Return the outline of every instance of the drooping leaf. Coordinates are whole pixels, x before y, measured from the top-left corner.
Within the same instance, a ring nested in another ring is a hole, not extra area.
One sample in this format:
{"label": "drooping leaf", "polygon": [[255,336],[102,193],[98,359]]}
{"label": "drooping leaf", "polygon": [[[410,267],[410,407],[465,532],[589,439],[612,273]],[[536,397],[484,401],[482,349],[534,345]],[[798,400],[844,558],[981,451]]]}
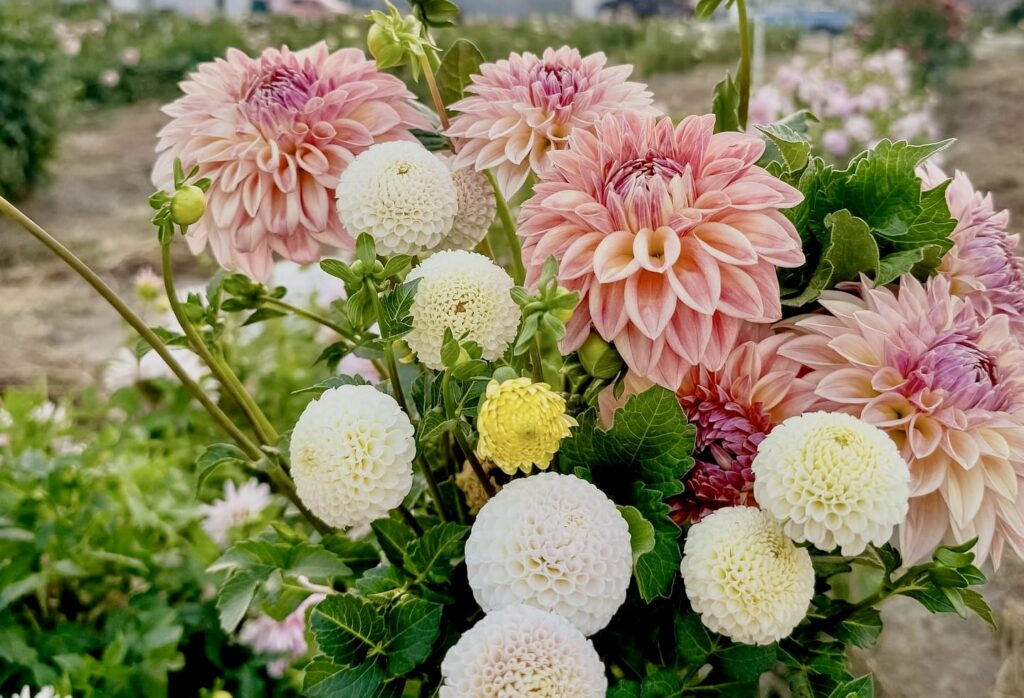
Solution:
{"label": "drooping leaf", "polygon": [[832,634],[842,642],[864,648],[873,646],[882,630],[882,619],[877,608],[865,608],[857,611],[852,615],[841,622]]}
{"label": "drooping leaf", "polygon": [[481,66],[485,60],[483,55],[477,46],[470,41],[460,38],[453,42],[445,53],[436,74],[438,87],[445,105],[450,105],[464,97],[466,88],[471,84],[471,76],[478,73]]}
{"label": "drooping leaf", "polygon": [[630,506],[619,506],[618,508],[629,528],[631,547],[634,566],[639,557],[651,551],[655,545],[655,533],[653,525],[647,521],[636,507]]}
{"label": "drooping leaf", "polygon": [[755,645],[735,644],[720,650],[716,653],[716,662],[727,676],[733,679],[741,681],[754,681],[763,673],[770,670],[776,661],[777,651],[777,645]]}
{"label": "drooping leaf", "polygon": [[257,572],[245,570],[231,575],[223,582],[218,590],[217,603],[221,628],[226,632],[232,632],[238,625],[244,617],[260,584],[264,581],[265,577]]}
{"label": "drooping leaf", "polygon": [[690,613],[685,615],[677,615],[675,621],[676,648],[680,656],[685,662],[688,668],[701,667],[707,662],[708,658],[716,649],[715,641],[696,613]]}

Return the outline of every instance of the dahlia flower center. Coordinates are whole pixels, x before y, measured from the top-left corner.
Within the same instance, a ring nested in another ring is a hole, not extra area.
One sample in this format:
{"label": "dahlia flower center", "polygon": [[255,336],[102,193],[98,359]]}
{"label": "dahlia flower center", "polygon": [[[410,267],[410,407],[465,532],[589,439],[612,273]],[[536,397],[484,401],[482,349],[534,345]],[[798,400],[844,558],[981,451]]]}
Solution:
{"label": "dahlia flower center", "polygon": [[961,337],[950,337],[931,347],[914,369],[910,387],[915,390],[921,387],[927,387],[934,390],[941,389],[952,393],[970,389],[992,389],[998,385],[996,365],[993,358],[971,341]]}
{"label": "dahlia flower center", "polygon": [[308,100],[314,81],[312,77],[288,66],[278,65],[265,69],[256,79],[246,95],[246,102],[257,108],[280,108],[295,110],[301,109]]}
{"label": "dahlia flower center", "polygon": [[624,199],[636,194],[649,194],[653,180],[660,179],[667,185],[674,177],[684,175],[690,166],[662,156],[650,149],[644,157],[631,160],[622,164],[608,176],[606,187],[610,190],[614,191]]}
{"label": "dahlia flower center", "polygon": [[589,84],[586,74],[579,68],[546,63],[537,66],[531,83],[533,87],[533,95],[538,104],[551,108],[571,106],[577,94],[587,89]]}

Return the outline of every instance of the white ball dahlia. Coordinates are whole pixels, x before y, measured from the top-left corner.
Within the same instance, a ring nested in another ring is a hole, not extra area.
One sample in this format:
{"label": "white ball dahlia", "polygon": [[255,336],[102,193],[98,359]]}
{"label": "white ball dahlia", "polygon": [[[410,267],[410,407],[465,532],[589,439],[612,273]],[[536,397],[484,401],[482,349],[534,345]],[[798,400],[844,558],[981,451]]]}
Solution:
{"label": "white ball dahlia", "polygon": [[487,257],[473,252],[457,250],[441,252],[432,256],[413,269],[408,279],[421,279],[411,308],[412,330],[404,338],[423,364],[434,370],[442,370],[441,349],[446,328],[450,328],[456,339],[474,341],[482,347],[484,359],[490,361],[499,358],[515,338],[518,328],[521,312],[510,293],[514,283],[510,276]]}
{"label": "white ball dahlia", "polygon": [[487,613],[521,603],[552,611],[565,617],[588,636],[605,627],[625,600],[631,574],[632,556],[628,525],[612,501],[594,485],[574,476],[544,473],[510,482],[481,508],[464,549],[470,586],[478,603]]}
{"label": "white ball dahlia", "polygon": [[681,570],[687,596],[705,626],[738,642],[749,644],[768,644],[788,636],[805,615],[814,592],[814,572],[808,551],[795,545],[784,533],[780,524],[767,513],[753,507],[735,506],[715,511],[690,528],[687,534]]}
{"label": "white ball dahlia", "polygon": [[375,240],[377,252],[383,256],[401,254],[416,255],[435,248],[450,231],[458,210],[457,190],[448,167],[418,143],[395,141],[372,146],[353,160],[341,175],[336,193],[338,214],[344,227],[355,237],[364,232],[369,233]]}
{"label": "white ball dahlia", "polygon": [[472,250],[484,239],[496,215],[496,200],[494,191],[486,177],[471,166],[454,167],[455,156],[440,153],[435,155],[449,168],[457,194],[457,211],[451,231],[439,242],[437,250],[452,249]]}
{"label": "white ball dahlia", "polygon": [[770,433],[760,445],[752,465],[755,497],[761,506],[784,525],[786,533],[798,542],[807,541],[825,552],[840,546],[844,556],[858,556],[871,542],[881,546],[888,540],[894,527],[903,522],[908,512],[910,470],[894,441],[879,428],[845,413],[815,412],[787,419]]}
{"label": "white ball dahlia", "polygon": [[290,450],[292,475],[299,497],[314,514],[329,525],[342,528],[369,523],[398,506],[409,492],[413,481],[412,464],[415,454],[414,431],[409,419],[393,398],[367,385],[347,385],[328,390],[306,407],[292,433]]}
{"label": "white ball dahlia", "polygon": [[520,696],[537,696],[543,698],[603,698],[608,690],[604,666],[592,644],[567,620],[556,614],[521,605],[509,607],[486,616],[464,634],[447,653],[441,666],[443,680],[439,698],[492,698]]}

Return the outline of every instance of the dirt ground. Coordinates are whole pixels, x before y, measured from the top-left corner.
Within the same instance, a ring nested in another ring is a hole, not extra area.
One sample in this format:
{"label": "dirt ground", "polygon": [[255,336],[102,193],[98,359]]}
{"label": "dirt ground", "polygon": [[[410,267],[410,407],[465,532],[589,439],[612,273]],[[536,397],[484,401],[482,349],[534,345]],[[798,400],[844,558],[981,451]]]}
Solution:
{"label": "dirt ground", "polygon": [[[131,279],[140,268],[158,265],[158,252],[147,203],[154,134],[165,121],[156,104],[142,104],[83,118],[65,138],[52,183],[24,204],[27,212],[71,248],[121,292],[130,294]],[[91,381],[97,367],[125,338],[123,323],[89,289],[18,228],[0,220],[0,387],[45,380],[52,393]],[[1024,697],[1024,564],[1006,564],[987,594],[1004,626],[1000,636],[991,633],[980,621],[931,616],[913,602],[898,600],[885,609],[887,628],[877,649],[858,656],[859,667],[876,672],[879,695],[895,698]],[[997,204],[1010,209],[1016,221],[1024,221],[1024,177],[1021,173],[1021,126],[1024,115],[1024,40],[984,41],[974,64],[956,75],[942,98],[941,116],[958,141],[950,153],[950,164],[968,171],[977,187],[994,192]],[[713,85],[723,75],[720,67],[709,67],[681,76],[659,76],[649,81],[658,98],[676,115],[707,109]],[[178,263],[185,272],[202,272],[180,244]],[[1001,666],[1003,689],[994,691]]]}

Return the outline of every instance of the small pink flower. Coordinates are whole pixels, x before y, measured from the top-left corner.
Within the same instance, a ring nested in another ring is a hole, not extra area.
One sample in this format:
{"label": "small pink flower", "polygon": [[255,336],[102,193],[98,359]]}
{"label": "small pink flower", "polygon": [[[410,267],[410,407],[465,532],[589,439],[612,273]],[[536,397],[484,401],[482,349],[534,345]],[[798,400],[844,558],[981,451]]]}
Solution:
{"label": "small pink flower", "polygon": [[424,117],[413,108],[413,96],[399,79],[382,73],[358,49],[330,52],[323,41],[302,51],[268,49],[257,59],[231,48],[224,59],[202,64],[182,85],[185,95],[163,109],[173,120],[159,132],[158,157],[152,175],[155,186],[171,189],[172,161],[179,156],[186,170],[198,164],[201,176],[212,178],[206,215],[187,233],[191,249],[197,254],[209,243],[219,263],[227,269],[240,268],[261,281],[269,278],[274,253],[301,264],[318,262],[322,246],[351,247],[353,237],[343,228],[332,201],[339,176],[352,159],[376,142],[413,139],[409,127],[427,127]]}
{"label": "small pink flower", "polygon": [[471,95],[451,106],[458,114],[447,134],[460,138],[461,145],[453,167],[474,166],[477,170],[494,169],[501,191],[509,197],[521,188],[531,171],[542,176],[550,167],[549,152],[564,148],[570,135],[579,128],[591,128],[604,114],[633,110],[646,114],[657,114],[645,85],[626,80],[633,68],[628,65],[605,68],[606,58],[602,52],[582,57],[578,51],[567,46],[559,49],[546,49],[540,58],[531,53],[512,53],[507,60],[484,64],[467,89]]}
{"label": "small pink flower", "polygon": [[240,643],[250,648],[253,652],[273,657],[266,667],[269,675],[280,678],[293,663],[305,657],[309,650],[306,638],[307,621],[306,615],[309,608],[325,598],[324,593],[315,593],[303,600],[298,607],[280,622],[264,614],[246,620],[239,631],[238,638]]}
{"label": "small pink flower", "polygon": [[824,132],[822,136],[822,145],[828,152],[838,156],[844,156],[850,151],[850,141],[849,137],[843,130],[833,129]]}
{"label": "small pink flower", "polygon": [[699,364],[715,370],[725,361],[743,322],[771,322],[782,317],[775,266],[798,267],[804,260],[798,233],[778,209],[797,205],[802,195],[755,164],[764,150],[764,141],[752,135],[732,132],[714,133],[714,116],[690,116],[674,127],[671,121],[627,113],[606,116],[591,130],[574,130],[567,149],[550,153],[552,165],[520,212],[520,225],[528,284],[535,283],[546,259],[553,254],[559,261],[559,283],[581,294],[581,302],[569,324],[563,350],[574,351],[585,341],[592,325],[605,340],[613,342],[631,370],[670,389],[676,389],[691,366]]}
{"label": "small pink flower", "polygon": [[117,70],[111,69],[107,69],[102,71],[99,77],[100,82],[106,87],[113,88],[117,86],[120,82],[120,74]]}

